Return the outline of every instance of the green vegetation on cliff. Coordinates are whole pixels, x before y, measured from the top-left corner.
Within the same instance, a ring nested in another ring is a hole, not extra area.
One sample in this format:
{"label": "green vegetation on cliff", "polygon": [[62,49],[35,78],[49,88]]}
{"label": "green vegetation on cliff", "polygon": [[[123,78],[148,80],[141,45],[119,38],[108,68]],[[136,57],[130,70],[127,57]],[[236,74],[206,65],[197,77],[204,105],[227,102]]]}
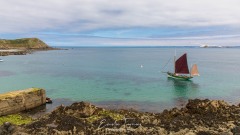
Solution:
{"label": "green vegetation on cliff", "polygon": [[51,49],[51,47],[50,47],[45,43],[39,39],[37,38],[21,38],[23,39],[8,40],[4,39],[0,39],[0,49]]}

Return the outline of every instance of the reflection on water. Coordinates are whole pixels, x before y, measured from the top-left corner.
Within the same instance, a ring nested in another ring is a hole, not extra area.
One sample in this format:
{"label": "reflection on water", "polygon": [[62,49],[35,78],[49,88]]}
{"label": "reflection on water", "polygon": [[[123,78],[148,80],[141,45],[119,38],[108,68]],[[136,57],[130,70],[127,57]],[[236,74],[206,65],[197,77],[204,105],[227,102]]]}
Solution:
{"label": "reflection on water", "polygon": [[1,70],[0,73],[0,77],[11,76],[11,75],[15,75],[15,73],[10,71],[5,71]]}
{"label": "reflection on water", "polygon": [[183,80],[179,80],[171,78],[168,78],[168,82],[172,87],[173,94],[175,95],[174,102],[176,106],[183,106],[187,103],[190,96],[188,95],[191,95],[191,97],[196,94],[199,88],[199,84],[194,83],[192,80],[187,80],[189,81]]}

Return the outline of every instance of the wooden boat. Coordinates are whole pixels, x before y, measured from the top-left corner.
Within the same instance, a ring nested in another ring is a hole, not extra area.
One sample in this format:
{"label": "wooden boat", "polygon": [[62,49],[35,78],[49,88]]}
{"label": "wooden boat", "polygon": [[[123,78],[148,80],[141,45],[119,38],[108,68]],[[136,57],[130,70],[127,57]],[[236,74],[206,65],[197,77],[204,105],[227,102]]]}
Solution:
{"label": "wooden boat", "polygon": [[189,72],[189,70],[187,60],[187,55],[186,53],[184,54],[176,60],[175,61],[176,57],[175,55],[174,58],[174,73],[168,72],[167,73],[168,77],[176,79],[186,80],[190,80],[191,79],[195,76],[199,76],[199,74],[198,69],[196,64],[193,64],[192,69],[191,67],[191,72]]}

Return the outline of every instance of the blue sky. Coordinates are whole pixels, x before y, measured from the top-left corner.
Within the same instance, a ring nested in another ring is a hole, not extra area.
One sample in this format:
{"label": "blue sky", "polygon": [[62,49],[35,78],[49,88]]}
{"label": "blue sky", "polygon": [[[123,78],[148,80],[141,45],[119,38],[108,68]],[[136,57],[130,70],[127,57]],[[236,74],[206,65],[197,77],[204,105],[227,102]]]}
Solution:
{"label": "blue sky", "polygon": [[168,1],[164,0],[123,0],[119,1],[113,0],[45,0],[38,1],[30,0],[0,0],[0,38],[5,39],[11,39],[29,37],[38,37],[51,46],[144,46],[183,45],[199,45],[203,44],[216,45],[240,45],[240,0],[172,0]]}

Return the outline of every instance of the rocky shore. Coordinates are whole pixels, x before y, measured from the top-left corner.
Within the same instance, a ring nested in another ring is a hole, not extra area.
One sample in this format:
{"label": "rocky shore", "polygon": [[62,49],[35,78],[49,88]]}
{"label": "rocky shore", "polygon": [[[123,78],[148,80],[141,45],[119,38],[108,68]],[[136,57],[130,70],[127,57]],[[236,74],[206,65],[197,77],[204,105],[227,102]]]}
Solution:
{"label": "rocky shore", "polygon": [[56,50],[61,50],[57,48],[46,48],[44,49],[1,49],[0,52],[0,56],[16,55],[25,55],[30,54],[37,51],[41,51]]}
{"label": "rocky shore", "polygon": [[240,135],[240,105],[230,105],[224,101],[214,100],[202,100],[196,99],[194,100],[190,100],[186,106],[180,109],[175,108],[158,113],[139,112],[134,110],[109,110],[101,108],[85,102],[78,102],[68,106],[64,106],[62,105],[58,107],[50,113],[39,118],[28,124],[17,126],[5,122],[0,128],[0,134],[20,134],[24,135],[31,134],[55,134],[64,135],[62,134],[71,135],[87,135],[126,134],[143,135],[147,134],[152,135],[220,135]]}

